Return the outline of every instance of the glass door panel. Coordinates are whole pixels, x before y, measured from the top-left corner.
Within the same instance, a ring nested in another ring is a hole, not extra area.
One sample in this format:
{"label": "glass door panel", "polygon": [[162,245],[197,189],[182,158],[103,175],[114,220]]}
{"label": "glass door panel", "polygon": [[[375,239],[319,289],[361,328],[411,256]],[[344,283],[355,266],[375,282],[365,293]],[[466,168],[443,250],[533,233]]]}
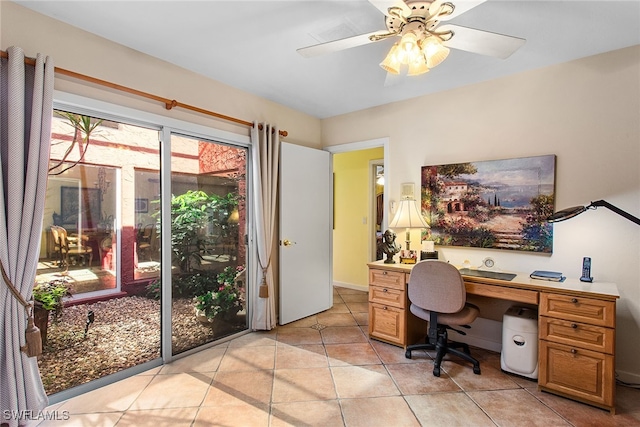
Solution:
{"label": "glass door panel", "polygon": [[246,308],[246,250],[244,240],[246,232],[246,149],[208,141],[204,141],[174,134],[171,138],[171,178],[172,198],[171,202],[172,294],[172,355],[178,354],[199,346],[247,329]]}
{"label": "glass door panel", "polygon": [[137,199],[157,199],[158,189],[138,184],[134,170],[145,167],[147,178],[159,179],[159,135],[157,130],[56,110],[52,122],[52,141],[39,262],[36,279],[37,286],[44,298],[61,285],[69,290],[58,310],[43,313],[40,329],[46,330],[42,356],[37,360],[47,394],[54,394],[160,357],[160,301],[147,293],[147,282],[136,280],[137,261],[135,232],[138,213],[135,208]]}

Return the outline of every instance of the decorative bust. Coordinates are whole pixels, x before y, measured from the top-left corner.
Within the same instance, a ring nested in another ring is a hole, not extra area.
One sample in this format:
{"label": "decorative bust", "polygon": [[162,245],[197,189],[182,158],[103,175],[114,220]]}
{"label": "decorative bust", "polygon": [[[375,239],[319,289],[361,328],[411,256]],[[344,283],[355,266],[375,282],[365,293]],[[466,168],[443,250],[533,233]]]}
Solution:
{"label": "decorative bust", "polygon": [[379,245],[380,245],[380,249],[386,256],[384,263],[395,263],[393,256],[399,252],[401,248],[395,241],[397,235],[391,229],[387,229],[382,236],[382,240]]}

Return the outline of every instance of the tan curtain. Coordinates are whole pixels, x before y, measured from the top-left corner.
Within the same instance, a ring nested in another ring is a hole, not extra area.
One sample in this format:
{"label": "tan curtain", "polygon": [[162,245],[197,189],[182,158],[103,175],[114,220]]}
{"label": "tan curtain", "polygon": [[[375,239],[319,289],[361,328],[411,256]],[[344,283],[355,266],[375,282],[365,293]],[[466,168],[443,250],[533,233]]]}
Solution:
{"label": "tan curtain", "polygon": [[279,153],[280,141],[278,128],[263,123],[260,130],[258,124],[254,123],[251,131],[254,195],[255,228],[256,234],[255,239],[258,262],[255,274],[257,286],[254,287],[252,295],[252,308],[251,329],[256,330],[269,330],[275,327],[277,322],[276,315],[274,273],[274,266],[277,262],[276,227]]}
{"label": "tan curtain", "polygon": [[[47,178],[50,142],[54,73],[53,59],[38,54],[35,66],[24,64],[24,52],[18,46],[7,49],[8,59],[1,59],[0,69],[0,258],[9,278],[26,300],[31,298],[38,262]],[[26,425],[28,414],[34,414],[46,407],[48,400],[42,385],[35,357],[28,357],[20,349],[25,343],[26,313],[24,308],[10,292],[4,282],[0,285],[0,410],[2,421],[10,426]]]}

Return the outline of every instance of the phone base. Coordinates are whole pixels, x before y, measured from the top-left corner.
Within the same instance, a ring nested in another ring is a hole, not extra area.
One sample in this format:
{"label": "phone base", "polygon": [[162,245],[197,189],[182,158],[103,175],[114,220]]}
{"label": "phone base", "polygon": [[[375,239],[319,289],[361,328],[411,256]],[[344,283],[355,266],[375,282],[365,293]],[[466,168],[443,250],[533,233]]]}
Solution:
{"label": "phone base", "polygon": [[593,277],[580,277],[580,281],[585,282],[593,282]]}

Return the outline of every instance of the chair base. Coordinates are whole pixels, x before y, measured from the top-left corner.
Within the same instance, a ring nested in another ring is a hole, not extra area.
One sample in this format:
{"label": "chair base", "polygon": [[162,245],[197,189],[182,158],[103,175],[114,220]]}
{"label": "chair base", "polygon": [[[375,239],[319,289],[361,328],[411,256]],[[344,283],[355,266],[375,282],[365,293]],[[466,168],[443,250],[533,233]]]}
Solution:
{"label": "chair base", "polygon": [[[449,342],[446,330],[445,328],[439,325],[437,338],[431,339],[427,337],[426,343],[406,346],[405,357],[411,360],[411,352],[414,350],[436,350],[436,358],[434,363],[433,376],[440,377],[440,369],[443,357],[448,353],[455,355],[473,364],[473,370],[474,374],[480,375],[481,371],[479,362],[471,356],[469,348],[466,343],[454,342]],[[463,351],[459,350],[460,347]]]}

